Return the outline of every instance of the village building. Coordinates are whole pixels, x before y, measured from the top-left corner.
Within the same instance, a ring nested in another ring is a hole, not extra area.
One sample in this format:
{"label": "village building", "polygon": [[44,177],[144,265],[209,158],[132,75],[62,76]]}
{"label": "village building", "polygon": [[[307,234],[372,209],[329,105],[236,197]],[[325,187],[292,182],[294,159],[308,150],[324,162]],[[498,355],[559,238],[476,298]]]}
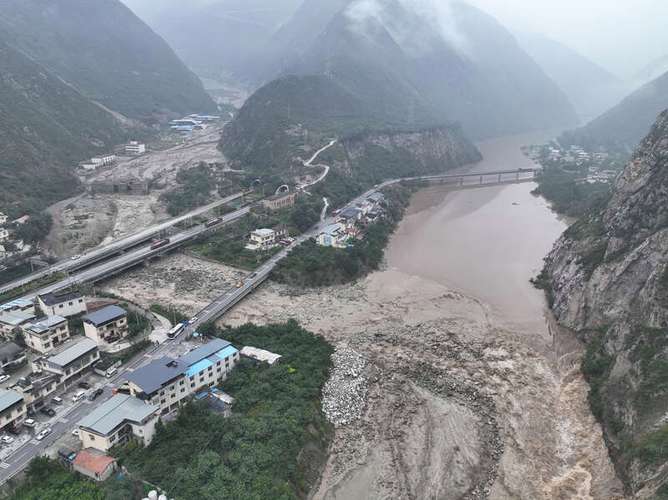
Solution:
{"label": "village building", "polygon": [[96,481],[104,481],[110,477],[117,470],[118,466],[116,459],[106,455],[94,449],[83,449],[77,453],[72,463],[73,470],[82,474],[87,477]]}
{"label": "village building", "polygon": [[244,247],[247,249],[253,251],[265,251],[275,247],[278,243],[278,236],[276,231],[272,229],[268,229],[264,228],[255,230],[251,233],[249,243]]}
{"label": "village building", "polygon": [[59,316],[47,316],[37,321],[28,323],[22,326],[23,335],[27,346],[31,349],[39,353],[44,354],[51,352],[70,338],[69,326],[66,318]]}
{"label": "village building", "polygon": [[202,390],[218,384],[225,380],[239,360],[239,351],[228,342],[221,339],[216,339],[177,359],[163,357],[133,371],[127,377],[130,394],[149,404],[159,406],[161,414],[167,414],[176,410],[189,398]]}
{"label": "village building", "polygon": [[16,391],[10,390],[0,389],[0,429],[17,429],[24,419],[26,414],[26,406],[22,395]]}
{"label": "village building", "polygon": [[19,329],[24,325],[32,321],[36,318],[34,313],[28,311],[24,312],[17,311],[6,313],[0,316],[0,333],[7,338],[13,338],[14,332]]}
{"label": "village building", "polygon": [[76,290],[62,293],[48,293],[37,296],[37,304],[45,315],[61,316],[67,318],[81,314],[87,311],[86,303],[82,294]]}
{"label": "village building", "polygon": [[0,225],[5,225],[8,221],[8,216],[5,214],[1,212],[0,213]]}
{"label": "village building", "polygon": [[345,209],[339,213],[338,218],[340,222],[349,223],[353,223],[362,219],[363,213],[359,208],[350,207]]}
{"label": "village building", "polygon": [[259,362],[265,362],[271,365],[275,364],[280,360],[282,356],[269,351],[250,346],[244,346],[240,352],[241,356],[249,358]]}
{"label": "village building", "polygon": [[10,234],[8,230],[4,228],[0,228],[0,242],[4,242],[8,240],[9,240]]}
{"label": "village building", "polygon": [[35,359],[32,363],[34,371],[39,372],[43,371],[55,374],[59,376],[59,384],[68,387],[78,380],[84,372],[91,368],[99,359],[99,353],[96,342],[86,337],[85,337],[76,340],[72,340],[63,345],[56,351],[46,356]]}
{"label": "village building", "polygon": [[120,307],[115,305],[110,305],[84,316],[83,321],[84,331],[86,336],[96,342],[98,345],[102,343],[112,343],[128,336],[129,333],[127,311]]}
{"label": "village building", "polygon": [[155,427],[159,418],[159,406],[147,404],[132,396],[124,394],[117,394],[98,407],[82,419],[79,423],[79,437],[84,448],[93,448],[102,452],[106,452],[114,446],[124,444],[133,439],[139,441],[142,445],[147,446],[151,443],[155,433]]}
{"label": "village building", "polygon": [[0,305],[0,319],[3,315],[17,312],[24,313],[28,313],[33,315],[33,318],[36,313],[35,306],[33,302],[25,299],[16,299],[14,300]]}
{"label": "village building", "polygon": [[261,203],[266,208],[270,210],[275,211],[294,206],[296,201],[297,194],[293,192],[292,193],[288,192],[289,193],[279,193],[264,199]]}
{"label": "village building", "polygon": [[27,359],[25,347],[24,348],[13,342],[6,342],[0,345],[0,368],[4,371],[13,369],[25,363]]}
{"label": "village building", "polygon": [[146,153],[146,145],[137,141],[130,141],[125,147],[125,153],[132,155],[140,155]]}
{"label": "village building", "polygon": [[327,225],[316,238],[317,244],[321,246],[340,248],[346,248],[349,237],[343,224],[339,223]]}
{"label": "village building", "polygon": [[49,396],[56,391],[59,383],[59,377],[55,374],[46,372],[38,373],[32,372],[28,376],[19,378],[15,384],[11,389],[22,394],[27,408],[36,410],[45,405]]}

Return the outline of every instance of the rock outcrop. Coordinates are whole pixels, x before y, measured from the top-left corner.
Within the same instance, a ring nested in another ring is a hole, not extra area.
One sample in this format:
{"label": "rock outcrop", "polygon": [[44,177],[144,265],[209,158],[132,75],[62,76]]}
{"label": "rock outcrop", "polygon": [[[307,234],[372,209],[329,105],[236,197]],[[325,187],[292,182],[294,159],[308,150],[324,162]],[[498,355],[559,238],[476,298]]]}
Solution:
{"label": "rock outcrop", "polygon": [[668,111],[664,111],[635,152],[630,163],[617,180],[612,196],[605,206],[579,221],[566,231],[547,258],[545,272],[554,312],[560,323],[580,333],[588,347],[582,366],[591,386],[590,401],[594,413],[602,422],[613,459],[630,492],[640,498],[668,493]]}

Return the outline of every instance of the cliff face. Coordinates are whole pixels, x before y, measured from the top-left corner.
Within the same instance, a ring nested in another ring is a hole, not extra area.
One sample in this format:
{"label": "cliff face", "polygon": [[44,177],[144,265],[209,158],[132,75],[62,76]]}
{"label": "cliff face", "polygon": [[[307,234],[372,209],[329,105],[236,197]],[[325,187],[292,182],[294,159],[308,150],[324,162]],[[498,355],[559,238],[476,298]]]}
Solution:
{"label": "cliff face", "polygon": [[630,491],[641,496],[668,494],[668,111],[665,111],[636,151],[630,163],[618,179],[611,199],[599,211],[580,221],[566,231],[547,258],[546,273],[549,278],[554,312],[560,323],[581,333],[587,344],[587,353],[582,367],[591,385],[590,401],[594,412],[603,424],[614,460]]}
{"label": "cliff face", "polygon": [[360,135],[343,140],[348,167],[354,170],[363,170],[366,174],[377,173],[381,178],[401,177],[437,173],[481,160],[482,156],[475,146],[466,138],[459,127],[440,127],[410,132],[379,132]]}

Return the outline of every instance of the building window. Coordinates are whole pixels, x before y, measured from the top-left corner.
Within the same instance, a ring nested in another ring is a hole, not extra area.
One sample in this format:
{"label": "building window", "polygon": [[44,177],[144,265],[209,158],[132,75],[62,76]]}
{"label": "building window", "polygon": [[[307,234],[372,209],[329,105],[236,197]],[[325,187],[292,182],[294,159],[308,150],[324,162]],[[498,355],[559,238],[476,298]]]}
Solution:
{"label": "building window", "polygon": [[95,441],[95,436],[91,434],[89,434],[89,438],[91,441]]}

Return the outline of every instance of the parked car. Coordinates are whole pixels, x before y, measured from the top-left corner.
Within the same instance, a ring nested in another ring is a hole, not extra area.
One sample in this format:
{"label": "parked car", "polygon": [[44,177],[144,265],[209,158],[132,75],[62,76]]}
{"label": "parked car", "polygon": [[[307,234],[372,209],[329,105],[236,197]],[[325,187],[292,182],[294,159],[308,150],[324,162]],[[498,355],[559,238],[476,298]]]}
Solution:
{"label": "parked car", "polygon": [[11,444],[13,441],[14,443],[14,438],[10,436],[2,436],[2,438],[0,438],[0,441],[4,444]]}
{"label": "parked car", "polygon": [[56,415],[56,411],[51,408],[47,406],[45,406],[40,409],[40,413],[41,413],[50,417],[52,417]]}
{"label": "parked car", "polygon": [[198,317],[196,315],[195,317],[191,318],[188,323],[189,325],[193,324],[198,321]]}
{"label": "parked car", "polygon": [[72,260],[74,261],[80,259],[81,255],[75,255],[71,257],[71,261]]}
{"label": "parked car", "polygon": [[0,375],[0,383],[3,383],[7,381],[11,378],[11,376],[7,374],[4,374]]}
{"label": "parked car", "polygon": [[103,389],[101,388],[99,388],[89,394],[88,396],[88,400],[90,401],[94,401],[97,397],[103,394]]}
{"label": "parked car", "polygon": [[70,433],[74,436],[79,437],[79,435],[80,433],[78,428],[75,429]]}
{"label": "parked car", "polygon": [[74,395],[72,397],[72,401],[75,402],[81,401],[86,395],[86,391],[79,391]]}
{"label": "parked car", "polygon": [[47,427],[42,430],[36,435],[36,439],[40,441],[42,440],[52,433],[52,429],[49,427]]}
{"label": "parked car", "polygon": [[57,396],[51,399],[52,403],[56,405],[62,405],[63,403],[63,399],[60,397]]}
{"label": "parked car", "polygon": [[90,389],[91,387],[92,386],[88,383],[84,381],[82,381],[78,383],[78,387],[84,389]]}
{"label": "parked car", "polygon": [[29,418],[24,421],[24,425],[27,427],[33,428],[36,426],[36,422],[34,419],[30,418]]}

